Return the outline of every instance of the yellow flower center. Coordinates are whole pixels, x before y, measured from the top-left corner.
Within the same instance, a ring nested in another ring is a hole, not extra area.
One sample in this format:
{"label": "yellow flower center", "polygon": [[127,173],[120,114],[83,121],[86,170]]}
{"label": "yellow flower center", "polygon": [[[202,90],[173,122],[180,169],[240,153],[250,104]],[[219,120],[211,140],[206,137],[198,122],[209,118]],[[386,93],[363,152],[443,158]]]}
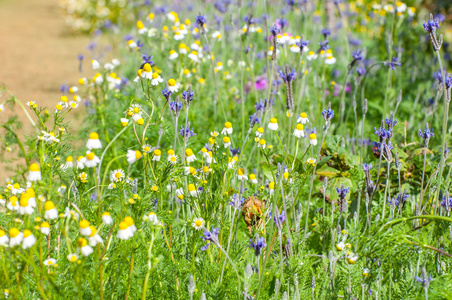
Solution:
{"label": "yellow flower center", "polygon": [[90,133],[89,138],[90,139],[94,140],[98,140],[99,139],[99,135],[95,132],[91,132],[93,133]]}
{"label": "yellow flower center", "polygon": [[39,165],[35,163],[33,163],[32,165],[31,163],[29,170],[32,171],[39,171]]}
{"label": "yellow flower center", "polygon": [[309,137],[311,140],[315,140],[316,138],[316,134],[312,133],[309,135]]}
{"label": "yellow flower center", "polygon": [[226,127],[224,128],[230,129],[228,128],[232,128],[232,123],[230,122],[226,122],[224,126]]}
{"label": "yellow flower center", "polygon": [[176,81],[172,78],[168,80],[168,85],[171,86],[175,86],[176,85]]}
{"label": "yellow flower center", "polygon": [[45,201],[44,207],[46,211],[50,210],[55,208],[55,206],[53,202],[51,201],[47,201],[46,203]]}

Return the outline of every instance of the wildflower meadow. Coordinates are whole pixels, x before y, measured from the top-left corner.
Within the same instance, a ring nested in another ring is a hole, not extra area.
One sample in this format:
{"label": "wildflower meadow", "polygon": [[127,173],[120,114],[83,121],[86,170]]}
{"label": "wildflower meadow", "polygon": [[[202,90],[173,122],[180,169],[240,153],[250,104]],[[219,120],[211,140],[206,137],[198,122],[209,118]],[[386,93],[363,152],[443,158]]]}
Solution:
{"label": "wildflower meadow", "polygon": [[[65,0],[62,7],[69,27],[80,34],[89,35],[93,42],[84,53],[74,53],[80,80],[60,87],[61,95],[50,108],[42,106],[39,99],[17,99],[6,85],[0,89],[1,156],[4,168],[14,172],[0,184],[0,298],[21,299],[452,299],[452,188],[451,120],[449,113],[452,83],[450,52],[451,30],[450,4],[426,6],[420,1],[318,0],[217,0],[213,1]],[[20,111],[25,117],[1,117],[5,111]],[[3,155],[11,151],[18,156],[13,160]],[[74,113],[81,110],[82,119],[74,119]]]}

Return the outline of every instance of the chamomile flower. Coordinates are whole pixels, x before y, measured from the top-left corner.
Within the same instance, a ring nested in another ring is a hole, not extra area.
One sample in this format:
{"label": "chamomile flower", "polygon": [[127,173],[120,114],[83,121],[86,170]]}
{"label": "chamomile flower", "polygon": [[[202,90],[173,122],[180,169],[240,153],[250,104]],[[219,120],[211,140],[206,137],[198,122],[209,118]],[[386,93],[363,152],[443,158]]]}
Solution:
{"label": "chamomile flower", "polygon": [[135,226],[133,218],[129,216],[128,216],[124,218],[124,220],[128,225],[129,230],[133,233],[135,233],[137,230],[136,226]]}
{"label": "chamomile flower", "polygon": [[198,191],[195,186],[194,184],[189,184],[188,186],[188,190],[190,194],[192,197],[196,197],[198,195]]}
{"label": "chamomile flower", "polygon": [[104,212],[102,215],[102,220],[105,224],[109,225],[113,223],[113,220],[109,212]]}
{"label": "chamomile flower", "polygon": [[364,277],[369,277],[370,275],[370,269],[366,268],[364,268],[362,274]]}
{"label": "chamomile flower", "polygon": [[9,229],[9,235],[10,237],[9,242],[9,246],[12,247],[20,245],[20,244],[23,240],[24,236],[22,232],[21,232],[16,228],[14,227]]}
{"label": "chamomile flower", "polygon": [[248,180],[248,178],[245,174],[245,172],[243,168],[239,168],[237,171],[238,180],[240,181],[244,180]]}
{"label": "chamomile flower", "polygon": [[226,122],[224,125],[224,127],[221,133],[224,135],[229,135],[233,133],[232,123],[230,122]]}
{"label": "chamomile flower", "polygon": [[208,175],[212,170],[209,166],[203,166],[202,171],[204,175]]}
{"label": "chamomile flower", "polygon": [[236,156],[232,156],[234,157],[229,157],[228,168],[230,169],[234,169],[235,166],[238,160],[238,157]]}
{"label": "chamomile flower", "polygon": [[346,247],[344,242],[342,240],[340,243],[336,244],[336,249],[339,251],[343,251]]}
{"label": "chamomile flower", "polygon": [[218,41],[222,40],[221,39],[221,35],[220,31],[215,31],[214,33],[213,31],[212,38],[213,38],[217,40]]}
{"label": "chamomile flower", "polygon": [[138,20],[136,24],[136,26],[138,30],[138,34],[144,34],[146,33],[148,29],[146,28],[141,20]]}
{"label": "chamomile flower", "polygon": [[84,156],[79,156],[77,160],[77,169],[84,169],[85,165],[84,163],[85,161]]}
{"label": "chamomile flower", "polygon": [[356,262],[359,258],[360,257],[356,254],[351,252],[348,252],[347,255],[347,262],[350,264],[355,264]]}
{"label": "chamomile flower", "polygon": [[97,60],[93,59],[94,60],[91,60],[92,69],[95,70],[99,69],[100,68],[100,64]]}
{"label": "chamomile flower", "polygon": [[306,162],[308,164],[315,165],[316,161],[316,159],[312,158],[308,158]]}
{"label": "chamomile flower", "polygon": [[270,182],[268,185],[269,190],[269,194],[271,195],[274,194],[275,190],[275,182]]}
{"label": "chamomile flower", "polygon": [[205,222],[204,219],[197,217],[199,218],[194,218],[192,224],[193,228],[195,228],[197,230],[201,230],[204,226]]}
{"label": "chamomile flower", "polygon": [[6,205],[9,210],[14,211],[18,211],[19,209],[19,199],[15,196],[13,196],[9,198],[7,205]]}
{"label": "chamomile flower", "polygon": [[41,172],[38,164],[36,163],[34,163],[30,165],[29,169],[28,180],[32,182],[41,180]]}
{"label": "chamomile flower", "polygon": [[37,240],[30,230],[26,229],[23,231],[23,235],[22,248],[25,249],[31,248],[36,242]]}
{"label": "chamomile flower", "polygon": [[185,151],[186,159],[188,163],[194,162],[196,159],[196,157],[193,152],[190,148],[187,148]]}
{"label": "chamomile flower", "polygon": [[304,130],[303,130],[304,128],[303,124],[299,123],[298,123],[295,128],[294,131],[293,135],[298,138],[304,137]]}
{"label": "chamomile flower", "polygon": [[19,214],[24,215],[26,214],[29,215],[33,214],[34,210],[29,201],[29,197],[27,193],[25,193],[21,195],[19,203]]}
{"label": "chamomile flower", "polygon": [[198,63],[200,62],[198,54],[198,51],[194,50],[189,54],[188,53],[188,58],[192,60],[193,62]]}
{"label": "chamomile flower", "polygon": [[176,196],[180,199],[183,199],[184,192],[182,188],[179,188],[175,190],[175,192]]}
{"label": "chamomile flower", "polygon": [[168,160],[171,164],[175,165],[173,164],[177,164],[178,160],[179,157],[176,155],[168,157]]}
{"label": "chamomile flower", "polygon": [[153,72],[152,77],[151,84],[152,86],[156,86],[161,83],[163,82],[163,80],[157,72]]}
{"label": "chamomile flower", "polygon": [[80,173],[77,176],[79,180],[83,183],[87,183],[88,181],[88,174],[87,174],[84,172]]}
{"label": "chamomile flower", "polygon": [[266,145],[266,141],[264,139],[260,139],[258,142],[258,147],[264,149],[265,149]]}
{"label": "chamomile flower", "polygon": [[[187,54],[190,49],[183,43],[182,42],[179,46],[179,53],[182,54]],[[171,51],[170,54],[171,56]]]}
{"label": "chamomile flower", "polygon": [[87,240],[84,238],[79,238],[77,244],[77,245],[81,252],[83,256],[87,257],[88,256],[93,253],[93,250],[91,246],[89,246]]}
{"label": "chamomile flower", "polygon": [[58,212],[53,202],[51,201],[46,201],[44,205],[45,213],[44,218],[50,220],[57,219],[58,217]]}
{"label": "chamomile flower", "polygon": [[84,236],[89,236],[91,234],[90,223],[86,220],[84,219],[79,222],[79,230],[81,235]]}
{"label": "chamomile flower", "polygon": [[312,133],[309,135],[310,143],[312,146],[316,146],[317,144],[317,137],[315,133]]}
{"label": "chamomile flower", "polygon": [[56,259],[52,258],[51,258],[44,260],[43,264],[47,266],[55,266],[57,262]]}
{"label": "chamomile flower", "polygon": [[185,37],[184,33],[183,35],[181,31],[176,31],[174,35],[174,39],[177,41],[183,40]]}
{"label": "chamomile flower", "polygon": [[227,148],[231,146],[231,141],[229,137],[228,136],[224,136],[226,137],[223,137],[223,140],[224,148]]}
{"label": "chamomile flower", "polygon": [[336,62],[336,58],[333,57],[333,55],[329,54],[325,60],[325,63],[329,65],[335,64]]}
{"label": "chamomile flower", "polygon": [[132,118],[137,124],[137,125],[141,125],[140,126],[144,124],[145,121],[144,120],[140,113],[136,114],[134,114]]}
{"label": "chamomile flower", "polygon": [[186,175],[193,174],[191,175],[196,175],[197,173],[196,169],[192,167],[188,166],[189,167],[184,167],[184,174]]}
{"label": "chamomile flower", "polygon": [[113,182],[121,182],[123,181],[125,177],[125,173],[124,170],[120,169],[116,169],[116,170],[110,172],[110,180]]}
{"label": "chamomile flower", "polygon": [[258,138],[262,137],[264,133],[264,129],[263,127],[259,127],[256,131],[255,133]]}
{"label": "chamomile flower", "polygon": [[142,68],[143,70],[142,75],[141,73],[142,78],[151,79],[152,79],[152,74],[153,74],[151,65],[149,63],[145,63]]}
{"label": "chamomile flower", "polygon": [[268,126],[269,129],[275,131],[277,130],[279,126],[278,125],[277,120],[276,118],[272,118],[270,121],[269,125]]}
{"label": "chamomile flower", "polygon": [[174,50],[170,50],[169,55],[169,60],[174,60],[178,58],[179,56],[179,54]]}
{"label": "chamomile flower", "polygon": [[214,67],[215,72],[217,72],[223,70],[223,63],[221,62],[217,62],[215,68]]}
{"label": "chamomile flower", "polygon": [[176,81],[172,78],[168,80],[168,90],[173,93],[177,92],[178,90],[178,85]]}
{"label": "chamomile flower", "polygon": [[301,115],[300,116],[297,121],[297,122],[303,124],[303,125],[309,122],[307,115],[307,113],[303,112],[299,114]]}
{"label": "chamomile flower", "polygon": [[154,155],[152,160],[155,161],[160,161],[161,157],[161,150],[159,149],[155,149],[154,151]]}
{"label": "chamomile flower", "polygon": [[257,184],[258,182],[255,174],[250,174],[249,177],[250,181],[252,182],[250,183]]}
{"label": "chamomile flower", "polygon": [[74,263],[75,262],[78,260],[78,256],[75,254],[69,254],[68,253],[67,258],[69,261],[70,262]]}
{"label": "chamomile flower", "polygon": [[87,150],[86,155],[83,161],[84,165],[89,168],[93,168],[97,166],[100,162],[100,159],[94,152],[88,151]]}
{"label": "chamomile flower", "polygon": [[96,73],[93,78],[93,82],[98,85],[102,84],[104,80],[102,75],[100,74],[102,73]]}
{"label": "chamomile flower", "polygon": [[160,223],[157,216],[154,212],[150,212],[148,215],[143,217],[144,220],[150,222],[154,225],[160,225]]}
{"label": "chamomile flower", "polygon": [[132,164],[142,157],[142,153],[138,150],[128,150],[127,155],[127,162],[130,164]]}
{"label": "chamomile flower", "polygon": [[45,235],[49,235],[50,233],[50,224],[47,222],[42,222],[40,225],[40,229],[41,233]]}
{"label": "chamomile flower", "polygon": [[9,242],[9,237],[7,236],[5,231],[0,229],[0,246],[7,246]]}
{"label": "chamomile flower", "polygon": [[184,69],[183,72],[185,77],[188,78],[192,77],[192,75],[189,69]]}
{"label": "chamomile flower", "polygon": [[96,229],[94,226],[90,226],[91,232],[91,233],[88,238],[90,246],[93,247],[94,247],[98,244],[103,244],[103,241],[99,234],[98,234]]}
{"label": "chamomile flower", "polygon": [[134,82],[139,82],[140,80],[145,78],[144,74],[143,69],[139,69],[137,72],[137,77],[135,77]]}
{"label": "chamomile flower", "polygon": [[310,61],[314,60],[319,56],[313,51],[309,51],[308,56],[307,54],[307,59]]}
{"label": "chamomile flower", "polygon": [[86,148],[89,150],[96,149],[100,149],[102,148],[102,144],[99,138],[99,135],[95,132],[91,132],[89,136],[89,138],[86,144]]}
{"label": "chamomile flower", "polygon": [[129,120],[126,118],[121,118],[120,122],[121,120],[121,124],[124,128],[125,127],[128,125]]}

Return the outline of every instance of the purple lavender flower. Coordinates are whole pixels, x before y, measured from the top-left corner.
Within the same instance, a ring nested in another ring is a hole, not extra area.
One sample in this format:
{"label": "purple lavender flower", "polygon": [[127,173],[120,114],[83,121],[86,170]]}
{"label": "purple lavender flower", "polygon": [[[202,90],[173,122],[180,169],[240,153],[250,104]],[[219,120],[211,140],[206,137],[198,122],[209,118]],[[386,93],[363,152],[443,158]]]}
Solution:
{"label": "purple lavender flower", "polygon": [[238,148],[230,148],[230,151],[232,156],[236,156],[240,151],[240,150],[239,146]]}
{"label": "purple lavender flower", "polygon": [[366,70],[365,68],[358,67],[357,66],[356,71],[358,75],[359,76],[363,76],[365,74]]}
{"label": "purple lavender flower", "polygon": [[274,25],[268,29],[270,29],[270,32],[274,38],[275,38],[280,31],[280,29],[275,25]]}
{"label": "purple lavender flower", "polygon": [[281,70],[280,72],[279,70],[279,75],[282,80],[287,84],[289,84],[296,78],[297,72],[296,74],[295,69],[291,70],[293,71],[287,72],[286,70],[286,72]]}
{"label": "purple lavender flower", "polygon": [[423,26],[425,31],[429,32],[430,34],[435,32],[438,27],[439,29],[439,23],[438,19],[431,19],[427,21],[428,22],[423,21]]}
{"label": "purple lavender flower", "polygon": [[329,49],[329,42],[328,40],[324,40],[326,41],[319,42],[320,47],[319,48],[317,51],[317,53],[320,53],[322,51],[327,51],[325,50]]}
{"label": "purple lavender flower", "polygon": [[245,200],[245,198],[243,197],[239,198],[238,194],[233,194],[232,199],[227,203],[236,209],[240,211]]}
{"label": "purple lavender flower", "polygon": [[358,50],[355,50],[352,54],[353,60],[358,61],[363,59],[362,52],[359,48]]}
{"label": "purple lavender flower", "polygon": [[285,212],[284,210],[282,211],[281,211],[280,215],[275,215],[273,218],[274,222],[278,229],[278,230],[282,230],[282,223],[283,225],[286,219]]}
{"label": "purple lavender flower", "polygon": [[420,128],[418,134],[423,140],[424,145],[427,146],[430,138],[434,136],[433,129],[430,129],[427,124],[425,129],[423,133],[421,129]]}
{"label": "purple lavender flower", "polygon": [[325,28],[321,30],[321,34],[323,35],[326,40],[328,36],[331,35],[331,30],[330,30],[326,28]]}
{"label": "purple lavender flower", "polygon": [[182,135],[185,141],[188,141],[189,138],[193,136],[198,135],[194,132],[193,128],[190,128],[190,124],[189,122],[187,126],[185,129],[182,125],[181,128],[179,131],[180,135]]}
{"label": "purple lavender flower", "polygon": [[249,117],[250,127],[251,128],[253,128],[255,124],[260,123],[260,119],[255,112],[254,114],[253,114]]}
{"label": "purple lavender flower", "polygon": [[452,197],[448,197],[444,196],[442,198],[441,205],[448,213],[451,210],[452,206]]}
{"label": "purple lavender flower", "polygon": [[348,193],[350,189],[351,188],[344,188],[344,186],[341,186],[341,188],[336,188],[336,190],[338,194],[339,198],[345,198]]}
{"label": "purple lavender flower", "polygon": [[327,123],[331,121],[330,120],[334,117],[334,110],[333,110],[330,108],[326,109],[324,109],[322,113],[322,115]]}
{"label": "purple lavender flower", "polygon": [[[218,244],[218,242],[219,228],[214,228],[211,232],[206,230],[203,234],[205,236],[201,237],[203,240],[204,241],[209,241],[213,243],[214,244]],[[204,251],[209,248],[209,247],[211,243],[209,243],[207,244],[200,249],[203,251]]]}
{"label": "purple lavender flower", "polygon": [[369,172],[372,167],[372,164],[369,164],[363,163],[363,170],[367,172]]}
{"label": "purple lavender flower", "polygon": [[196,16],[196,22],[199,26],[199,27],[203,28],[204,24],[208,21],[207,20],[205,15],[200,15]]}
{"label": "purple lavender flower", "polygon": [[253,248],[254,248],[256,257],[257,256],[260,256],[261,252],[261,251],[265,246],[266,248],[265,239],[264,237],[260,237],[259,239],[258,237],[256,244],[255,242],[254,244],[252,239],[250,239],[250,247]]}
{"label": "purple lavender flower", "polygon": [[255,103],[255,111],[257,111],[255,112],[264,111],[266,106],[266,102],[261,100],[261,101]]}
{"label": "purple lavender flower", "polygon": [[162,90],[162,95],[167,99],[165,100],[169,101],[170,97],[172,93],[173,92],[169,91],[166,87]]}
{"label": "purple lavender flower", "polygon": [[179,117],[180,113],[181,109],[182,111],[183,106],[182,102],[177,102],[173,101],[169,103],[169,106],[171,110],[176,115],[174,116]]}
{"label": "purple lavender flower", "polygon": [[302,50],[303,48],[308,46],[310,42],[309,40],[300,40],[296,42],[296,45]]}
{"label": "purple lavender flower", "polygon": [[152,59],[153,57],[154,56],[150,55],[149,56],[145,54],[142,54],[143,63],[142,66],[144,66],[144,64],[149,63],[151,65],[155,64],[154,63]]}
{"label": "purple lavender flower", "polygon": [[401,66],[401,64],[402,63],[398,62],[398,58],[397,57],[393,57],[391,62],[387,63],[388,66],[393,70],[395,70],[396,65],[397,66]]}
{"label": "purple lavender flower", "polygon": [[190,89],[186,91],[183,91],[182,93],[182,97],[186,106],[189,107],[190,107],[191,102],[194,100],[195,91]]}

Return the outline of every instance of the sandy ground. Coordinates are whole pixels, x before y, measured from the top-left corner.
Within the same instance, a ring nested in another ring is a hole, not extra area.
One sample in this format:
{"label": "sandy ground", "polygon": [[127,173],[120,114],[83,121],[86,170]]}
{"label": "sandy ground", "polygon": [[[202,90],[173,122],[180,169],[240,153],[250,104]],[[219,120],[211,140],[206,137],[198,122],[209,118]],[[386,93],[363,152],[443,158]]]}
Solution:
{"label": "sandy ground", "polygon": [[[85,52],[90,40],[88,36],[73,34],[65,23],[63,14],[60,8],[58,0],[0,0],[0,85],[4,86],[10,91],[24,104],[28,101],[33,100],[41,106],[54,107],[58,101],[61,94],[58,88],[63,84],[75,84],[79,78],[77,54]],[[20,134],[30,134],[31,126],[20,107],[16,105],[14,113],[8,109],[0,115],[0,123],[4,122],[10,115],[17,113],[23,122],[24,127]],[[3,185],[3,179],[10,175],[10,172],[5,172],[5,165],[0,164],[0,185]],[[80,120],[80,113],[76,114],[72,117]],[[0,103],[4,101],[4,97],[0,99]],[[15,163],[23,163],[22,159]],[[10,157],[15,156],[12,152]]]}

